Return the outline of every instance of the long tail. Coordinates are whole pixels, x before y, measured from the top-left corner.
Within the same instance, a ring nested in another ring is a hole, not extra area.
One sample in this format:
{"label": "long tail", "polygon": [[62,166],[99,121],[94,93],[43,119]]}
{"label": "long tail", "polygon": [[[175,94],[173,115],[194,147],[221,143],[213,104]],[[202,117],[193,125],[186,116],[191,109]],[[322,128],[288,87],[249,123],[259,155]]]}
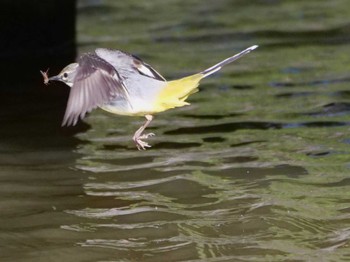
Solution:
{"label": "long tail", "polygon": [[184,106],[190,104],[185,101],[188,96],[198,91],[198,87],[200,80],[220,70],[223,66],[232,62],[247,54],[257,48],[259,46],[254,45],[233,56],[230,57],[201,72],[196,74],[192,75],[179,79],[168,82],[166,87],[162,91],[159,95],[156,103],[158,112],[164,111],[171,108]]}
{"label": "long tail", "polygon": [[224,65],[228,64],[238,59],[254,50],[258,47],[258,45],[254,45],[244,50],[239,53],[224,60],[205,70],[200,73],[203,74],[203,77],[206,77],[216,72],[221,69]]}

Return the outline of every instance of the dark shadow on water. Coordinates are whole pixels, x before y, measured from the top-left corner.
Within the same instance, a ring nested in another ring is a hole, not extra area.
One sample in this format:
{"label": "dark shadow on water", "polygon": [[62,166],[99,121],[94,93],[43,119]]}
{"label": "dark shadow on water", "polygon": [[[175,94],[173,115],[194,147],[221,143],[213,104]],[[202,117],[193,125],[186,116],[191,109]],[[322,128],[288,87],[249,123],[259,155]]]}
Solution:
{"label": "dark shadow on water", "polygon": [[61,126],[63,116],[67,99],[67,94],[63,94],[60,90],[57,92],[38,86],[37,92],[24,93],[15,93],[1,92],[0,95],[7,98],[0,104],[0,124],[2,127],[0,130],[1,142],[9,145],[10,147],[28,149],[30,148],[39,150],[52,147],[65,148],[75,148],[76,145],[84,143],[78,139],[73,137],[75,133],[84,132],[89,129],[89,126],[83,122],[79,122],[78,126],[67,128]]}
{"label": "dark shadow on water", "polygon": [[232,87],[233,89],[242,90],[251,90],[255,88],[255,86],[251,85],[246,85],[240,84],[242,85],[233,85]]}
{"label": "dark shadow on water", "polygon": [[328,85],[330,84],[345,83],[350,82],[350,78],[348,77],[344,77],[342,78],[326,79],[316,80],[304,82],[269,82],[270,86],[278,88],[282,88],[286,87],[290,88],[291,87],[310,86]]}
{"label": "dark shadow on water", "polygon": [[255,141],[251,141],[239,143],[230,145],[230,147],[238,147],[257,143],[263,143],[268,141],[264,140],[257,140]]}
{"label": "dark shadow on water", "polygon": [[238,117],[243,115],[245,114],[237,113],[230,113],[232,114],[218,115],[208,114],[204,115],[200,115],[188,114],[182,115],[182,117],[190,118],[203,119],[221,119],[229,117]]}
{"label": "dark shadow on water", "polygon": [[[323,187],[341,187],[350,186],[350,178],[345,178],[337,182],[324,184]],[[322,186],[322,184],[319,185]]]}
{"label": "dark shadow on water", "polygon": [[223,161],[225,163],[244,163],[256,161],[260,158],[252,156],[251,156],[235,156],[237,157],[232,157],[224,158]]}
{"label": "dark shadow on water", "polygon": [[[103,160],[99,160],[99,163],[116,163],[121,166],[130,166],[143,164],[152,163],[154,159],[154,157],[152,156],[144,156],[143,155],[139,156],[131,157],[127,158],[117,159],[107,160],[109,159]],[[136,149],[135,147],[134,151],[137,152]]]}
{"label": "dark shadow on water", "polygon": [[350,111],[350,103],[346,102],[332,102],[334,103],[329,103],[325,105],[323,105],[321,109],[313,112],[305,113],[302,115],[317,116],[334,116],[348,114]]}
{"label": "dark shadow on water", "polygon": [[336,182],[324,183],[303,183],[305,184],[316,185],[320,187],[343,187],[350,186],[350,178],[345,178],[343,179],[342,179]]}
{"label": "dark shadow on water", "polygon": [[304,97],[314,95],[317,93],[313,92],[308,92],[304,91],[306,92],[289,92],[281,93],[274,96],[277,98],[291,98]]}
{"label": "dark shadow on water", "polygon": [[302,123],[301,126],[308,127],[335,127],[346,126],[350,125],[350,123],[348,122],[330,121],[313,121],[315,122],[310,122]]}
{"label": "dark shadow on water", "polygon": [[330,155],[331,153],[327,151],[322,151],[324,152],[314,152],[306,153],[307,156],[315,157],[319,157],[326,156]]}
{"label": "dark shadow on water", "polygon": [[103,145],[103,148],[104,150],[113,151],[120,149],[128,150],[130,148],[127,146],[120,145],[116,144],[112,144],[114,145]]}
{"label": "dark shadow on water", "polygon": [[[241,85],[221,85],[218,87],[220,91],[226,91],[231,89],[240,90],[251,90],[257,87],[253,85],[243,84],[239,84]],[[227,73],[227,76],[230,77],[234,78],[241,73],[234,72],[232,73]],[[219,76],[215,76],[215,75],[211,77],[213,78],[218,77],[219,79]]]}
{"label": "dark shadow on water", "polygon": [[[283,124],[283,128],[289,129],[294,128],[308,127],[308,128],[327,127],[337,127],[346,126],[350,125],[350,123],[349,122],[331,121],[309,121],[311,122],[292,123],[287,123]],[[289,116],[293,116],[293,114],[288,114]]]}
{"label": "dark shadow on water", "polygon": [[162,143],[157,143],[153,145],[154,148],[161,149],[183,149],[188,148],[199,147],[203,144],[199,143],[189,143],[171,142],[160,142]]}
{"label": "dark shadow on water", "polygon": [[208,137],[201,139],[205,142],[210,143],[221,143],[225,141],[226,141],[226,139],[221,137]]}
{"label": "dark shadow on water", "polygon": [[331,94],[335,96],[338,97],[339,97],[343,99],[350,99],[350,90],[338,90],[340,91],[336,91]]}
{"label": "dark shadow on water", "polygon": [[236,179],[244,179],[251,180],[257,182],[255,186],[262,186],[258,183],[271,183],[265,180],[260,180],[268,176],[283,176],[291,178],[296,178],[303,175],[307,175],[309,171],[303,167],[299,166],[295,166],[287,164],[283,165],[279,165],[274,167],[266,167],[256,168],[252,167],[244,168],[232,168],[222,171],[223,170],[217,171],[206,171],[211,174],[228,177],[233,177]]}
{"label": "dark shadow on water", "polygon": [[180,128],[164,132],[169,135],[173,134],[177,135],[182,134],[197,134],[216,133],[233,132],[237,130],[246,129],[257,129],[261,130],[274,129],[281,129],[283,126],[283,124],[270,122],[239,122],[235,123],[226,123],[214,125],[206,126],[192,127],[188,127]]}

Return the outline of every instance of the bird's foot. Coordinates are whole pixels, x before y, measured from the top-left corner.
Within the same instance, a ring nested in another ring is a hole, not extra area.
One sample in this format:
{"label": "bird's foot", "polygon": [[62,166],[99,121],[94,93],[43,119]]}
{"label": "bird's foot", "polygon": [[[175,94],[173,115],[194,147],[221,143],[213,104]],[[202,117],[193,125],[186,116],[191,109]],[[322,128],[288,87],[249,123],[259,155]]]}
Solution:
{"label": "bird's foot", "polygon": [[155,136],[155,134],[153,133],[147,133],[149,134],[140,135],[142,136],[133,137],[134,143],[135,141],[136,146],[138,149],[139,150],[146,150],[146,149],[151,147],[147,142],[140,140],[142,139],[146,139],[150,137]]}
{"label": "bird's foot", "polygon": [[139,137],[139,139],[146,139],[150,137],[155,136],[155,134],[153,133],[146,133],[148,134],[144,134]]}

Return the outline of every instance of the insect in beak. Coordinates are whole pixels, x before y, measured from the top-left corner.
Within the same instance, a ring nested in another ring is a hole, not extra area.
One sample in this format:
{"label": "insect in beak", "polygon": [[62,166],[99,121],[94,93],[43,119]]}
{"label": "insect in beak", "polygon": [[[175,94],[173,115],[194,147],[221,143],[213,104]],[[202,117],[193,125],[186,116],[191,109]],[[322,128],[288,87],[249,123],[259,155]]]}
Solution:
{"label": "insect in beak", "polygon": [[40,72],[42,75],[44,79],[44,84],[47,85],[48,85],[48,84],[50,80],[48,76],[48,74],[49,68],[45,71],[41,71],[40,69]]}

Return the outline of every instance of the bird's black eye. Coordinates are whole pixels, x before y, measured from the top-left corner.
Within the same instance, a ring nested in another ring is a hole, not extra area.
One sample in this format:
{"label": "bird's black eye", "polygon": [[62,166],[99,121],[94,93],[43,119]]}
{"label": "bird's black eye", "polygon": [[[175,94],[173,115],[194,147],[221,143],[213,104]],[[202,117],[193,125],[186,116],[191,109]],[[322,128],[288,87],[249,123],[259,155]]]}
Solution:
{"label": "bird's black eye", "polygon": [[66,74],[65,72],[63,75],[64,78],[67,78],[68,76],[67,72]]}

